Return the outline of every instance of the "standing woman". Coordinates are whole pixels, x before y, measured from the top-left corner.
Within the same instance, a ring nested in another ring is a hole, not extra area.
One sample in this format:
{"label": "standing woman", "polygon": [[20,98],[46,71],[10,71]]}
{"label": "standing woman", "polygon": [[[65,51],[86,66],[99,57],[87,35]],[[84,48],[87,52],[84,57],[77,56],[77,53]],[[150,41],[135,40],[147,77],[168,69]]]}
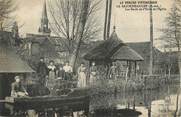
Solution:
{"label": "standing woman", "polygon": [[95,65],[95,62],[92,62],[92,66],[90,68],[90,85],[94,85],[96,81],[97,71],[97,69]]}
{"label": "standing woman", "polygon": [[49,72],[49,79],[55,79],[56,73],[56,66],[54,65],[54,61],[50,61],[48,66]]}
{"label": "standing woman", "polygon": [[86,68],[84,64],[85,63],[81,63],[80,67],[78,69],[78,87],[82,87],[80,88],[86,87]]}
{"label": "standing woman", "polygon": [[54,65],[54,61],[51,60],[49,63],[48,68],[49,72],[48,77],[49,77],[48,84],[47,84],[50,89],[53,89],[55,79],[56,75],[56,66]]}
{"label": "standing woman", "polygon": [[113,62],[111,67],[110,68],[109,73],[108,74],[110,75],[108,75],[110,79],[117,80],[117,76],[118,72],[117,64],[114,62]]}

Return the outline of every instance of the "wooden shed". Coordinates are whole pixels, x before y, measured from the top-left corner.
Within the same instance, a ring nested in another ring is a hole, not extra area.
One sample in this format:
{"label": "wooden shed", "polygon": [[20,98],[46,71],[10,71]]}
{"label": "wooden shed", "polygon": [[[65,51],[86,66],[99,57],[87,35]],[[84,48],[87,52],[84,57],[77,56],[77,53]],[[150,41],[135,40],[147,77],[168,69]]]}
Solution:
{"label": "wooden shed", "polygon": [[106,40],[100,43],[99,45],[92,49],[87,52],[84,56],[85,59],[91,61],[113,61],[117,60],[126,61],[142,61],[144,60],[143,57],[134,50],[127,45],[119,38],[114,30],[109,39]]}
{"label": "wooden shed", "polygon": [[12,42],[13,42],[13,38],[11,37],[11,33],[7,32],[1,32],[0,35],[0,98],[4,98],[6,96],[10,96],[11,84],[14,80],[15,75],[20,74],[25,76],[26,74],[34,72],[34,71],[25,61],[24,62],[16,52],[15,48],[12,46],[14,46]]}
{"label": "wooden shed", "polygon": [[131,48],[120,39],[117,34],[115,30],[115,28],[111,35],[110,38],[102,42],[98,45],[91,49],[84,55],[84,59],[89,61],[90,63],[94,61],[98,66],[98,64],[101,65],[108,66],[109,69],[109,67],[112,62],[119,61],[126,61],[128,64],[133,63],[134,63],[136,69],[136,67],[138,61],[142,61],[144,60],[143,57],[134,50]]}

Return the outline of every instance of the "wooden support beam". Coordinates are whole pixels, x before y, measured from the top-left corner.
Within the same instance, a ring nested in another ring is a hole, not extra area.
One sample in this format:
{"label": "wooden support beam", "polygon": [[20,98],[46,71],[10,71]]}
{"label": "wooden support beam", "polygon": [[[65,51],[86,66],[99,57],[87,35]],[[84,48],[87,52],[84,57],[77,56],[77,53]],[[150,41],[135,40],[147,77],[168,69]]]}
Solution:
{"label": "wooden support beam", "polygon": [[111,19],[112,11],[112,0],[110,0],[109,3],[109,7],[108,18],[107,31],[107,40],[109,38],[110,32]]}
{"label": "wooden support beam", "polygon": [[106,0],[106,5],[105,16],[104,29],[104,34],[103,35],[105,41],[107,38],[107,27],[108,13],[108,8],[109,0]]}
{"label": "wooden support beam", "polygon": [[135,60],[135,76],[137,76],[137,62]]}
{"label": "wooden support beam", "polygon": [[153,73],[153,18],[152,9],[152,5],[150,5],[150,62],[149,71],[149,75],[152,75]]}

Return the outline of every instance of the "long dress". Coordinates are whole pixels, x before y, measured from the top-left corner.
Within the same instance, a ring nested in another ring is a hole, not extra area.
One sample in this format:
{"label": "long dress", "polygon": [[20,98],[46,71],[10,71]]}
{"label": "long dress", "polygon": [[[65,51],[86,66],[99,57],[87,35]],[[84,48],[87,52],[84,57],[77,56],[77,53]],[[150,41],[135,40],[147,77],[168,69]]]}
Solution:
{"label": "long dress", "polygon": [[78,87],[82,87],[80,88],[86,87],[86,72],[85,74],[86,70],[86,67],[84,67],[80,66],[78,69]]}
{"label": "long dress", "polygon": [[48,66],[49,72],[49,77],[47,85],[49,89],[52,89],[55,84],[56,68],[53,64],[53,66],[49,65],[51,66]]}
{"label": "long dress", "polygon": [[94,85],[96,82],[97,70],[96,66],[92,66],[91,68],[90,66],[90,85]]}

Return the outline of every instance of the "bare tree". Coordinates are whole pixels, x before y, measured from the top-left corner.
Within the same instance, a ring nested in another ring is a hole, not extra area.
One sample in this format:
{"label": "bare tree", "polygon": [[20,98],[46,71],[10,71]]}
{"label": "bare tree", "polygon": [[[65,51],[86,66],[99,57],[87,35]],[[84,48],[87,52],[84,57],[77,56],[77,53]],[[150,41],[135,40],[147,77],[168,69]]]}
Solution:
{"label": "bare tree", "polygon": [[5,30],[10,28],[8,27],[11,27],[14,22],[12,17],[11,14],[17,9],[17,5],[16,7],[14,0],[0,0],[0,30]]}
{"label": "bare tree", "polygon": [[[80,35],[79,37],[80,32],[80,28],[82,24],[82,14],[85,9],[84,6],[84,0],[53,0],[55,1],[50,0],[48,1],[49,5],[49,9],[51,17],[50,22],[51,22],[50,25],[53,32],[56,35],[64,38],[63,43],[67,48],[67,49],[69,52],[69,54],[72,54],[74,49],[76,48],[79,42]],[[97,11],[98,11],[100,7],[99,5],[101,2],[101,0],[90,0],[88,1],[89,3],[87,8],[85,26],[82,32],[83,32],[83,35],[81,40],[86,41],[90,40],[91,39],[95,39],[98,34],[99,36],[99,31],[101,30],[96,17],[95,18],[96,12]]]}
{"label": "bare tree", "polygon": [[161,30],[163,33],[163,34],[160,39],[164,41],[165,43],[171,47],[177,48],[178,52],[178,63],[179,67],[180,81],[180,88],[181,86],[181,60],[180,62],[181,58],[181,52],[180,54],[181,50],[181,1],[179,0],[175,0],[170,12],[169,13],[168,17],[166,17],[166,21],[165,19],[167,25],[166,25],[167,27],[166,28]]}
{"label": "bare tree", "polygon": [[166,28],[160,30],[162,31],[162,36],[159,38],[164,41],[166,45],[169,45],[171,47],[176,47],[178,51],[180,51],[181,35],[181,11],[179,5],[176,3],[179,1],[176,1],[176,2],[172,7],[170,12],[169,13],[168,18],[167,16],[165,20],[166,22]]}
{"label": "bare tree", "polygon": [[74,68],[75,68],[75,64],[78,56],[80,47],[81,45],[81,41],[83,40],[84,36],[85,29],[87,20],[88,19],[89,11],[90,0],[83,0],[82,3],[82,11],[80,15],[80,25],[78,29],[78,33],[77,35],[78,39],[77,44],[78,44],[75,49],[75,51],[73,51],[73,54],[71,58],[71,63],[73,67]]}

